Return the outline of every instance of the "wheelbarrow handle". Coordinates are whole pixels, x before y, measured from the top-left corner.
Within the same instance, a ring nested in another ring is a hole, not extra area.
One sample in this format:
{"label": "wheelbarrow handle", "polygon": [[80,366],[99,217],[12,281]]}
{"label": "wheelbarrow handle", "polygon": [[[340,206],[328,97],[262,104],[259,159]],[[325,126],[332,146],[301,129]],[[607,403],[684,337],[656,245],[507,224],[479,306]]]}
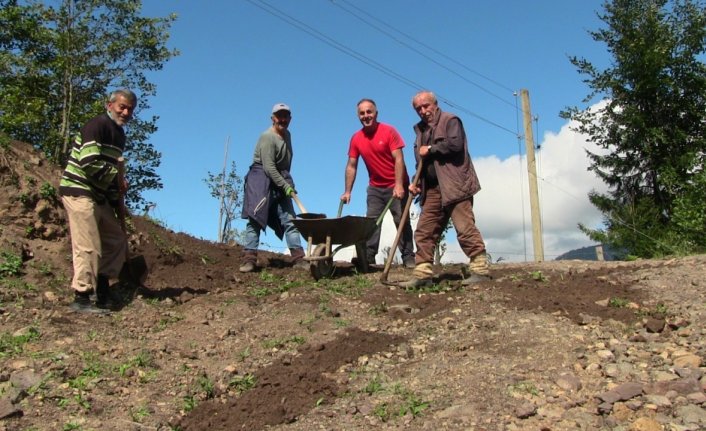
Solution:
{"label": "wheelbarrow handle", "polygon": [[339,206],[337,214],[337,218],[340,218],[342,214],[343,207],[345,203],[344,199],[343,201],[342,199],[339,204]]}

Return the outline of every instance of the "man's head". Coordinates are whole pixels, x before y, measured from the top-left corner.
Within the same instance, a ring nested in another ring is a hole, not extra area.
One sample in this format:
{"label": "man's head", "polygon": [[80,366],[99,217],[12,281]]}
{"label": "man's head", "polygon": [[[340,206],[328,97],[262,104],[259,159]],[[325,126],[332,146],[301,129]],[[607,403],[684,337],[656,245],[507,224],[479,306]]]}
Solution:
{"label": "man's head", "polygon": [[108,113],[115,123],[122,126],[128,123],[132,118],[134,110],[137,105],[137,96],[130,89],[119,89],[111,93],[109,100],[106,106]]}
{"label": "man's head", "polygon": [[291,110],[288,105],[282,103],[278,103],[273,106],[272,111],[272,115],[271,117],[274,130],[279,134],[282,134],[288,127],[291,121]]}
{"label": "man's head", "polygon": [[378,113],[377,108],[375,102],[371,99],[363,99],[357,103],[357,114],[360,121],[364,129],[373,129],[378,124],[377,119]]}
{"label": "man's head", "polygon": [[428,124],[432,123],[439,109],[437,100],[434,94],[430,91],[425,90],[417,93],[413,98],[412,105],[422,121]]}

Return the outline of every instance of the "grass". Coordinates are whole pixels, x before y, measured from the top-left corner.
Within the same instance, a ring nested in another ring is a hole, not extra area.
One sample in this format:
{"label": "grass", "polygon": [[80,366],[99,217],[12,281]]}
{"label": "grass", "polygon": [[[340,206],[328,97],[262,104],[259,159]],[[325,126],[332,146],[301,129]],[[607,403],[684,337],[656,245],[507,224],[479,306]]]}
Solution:
{"label": "grass", "polygon": [[608,306],[610,307],[617,308],[623,308],[627,307],[630,303],[631,302],[627,299],[618,297],[611,297],[608,302]]}
{"label": "grass", "polygon": [[529,394],[535,396],[539,395],[539,391],[537,387],[533,382],[529,381],[521,381],[514,384],[508,386],[508,390],[511,394],[515,393],[522,394]]}
{"label": "grass", "polygon": [[278,348],[284,348],[288,344],[292,343],[298,345],[305,343],[305,338],[300,336],[292,336],[285,339],[277,338],[264,340],[262,343],[263,347],[267,349]]}
{"label": "grass", "polygon": [[9,356],[23,354],[25,345],[40,337],[40,333],[38,329],[34,327],[30,327],[24,334],[18,335],[14,335],[7,333],[0,334],[0,358],[10,357]]}
{"label": "grass", "polygon": [[257,381],[256,377],[252,374],[249,373],[242,376],[237,376],[232,378],[228,383],[228,388],[233,388],[240,394],[252,388],[256,385]]}
{"label": "grass", "polygon": [[16,277],[21,275],[22,265],[22,257],[14,252],[4,250],[0,252],[0,278],[11,277]]}

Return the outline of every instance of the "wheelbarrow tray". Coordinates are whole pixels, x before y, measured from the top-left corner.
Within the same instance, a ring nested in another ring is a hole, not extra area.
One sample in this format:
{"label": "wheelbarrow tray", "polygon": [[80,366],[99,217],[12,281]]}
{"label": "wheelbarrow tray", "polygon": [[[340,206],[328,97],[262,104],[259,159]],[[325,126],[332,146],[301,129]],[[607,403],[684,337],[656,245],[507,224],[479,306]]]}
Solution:
{"label": "wheelbarrow tray", "polygon": [[293,222],[302,236],[306,239],[311,238],[312,243],[327,243],[327,237],[331,237],[331,243],[345,246],[352,245],[370,238],[377,228],[376,217],[352,216],[346,216],[338,218],[308,219],[294,219]]}

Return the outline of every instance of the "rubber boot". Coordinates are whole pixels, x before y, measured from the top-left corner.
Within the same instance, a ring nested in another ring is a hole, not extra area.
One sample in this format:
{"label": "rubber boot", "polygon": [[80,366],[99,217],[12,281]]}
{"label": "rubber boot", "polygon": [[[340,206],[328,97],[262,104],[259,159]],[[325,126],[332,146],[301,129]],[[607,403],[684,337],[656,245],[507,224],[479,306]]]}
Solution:
{"label": "rubber boot", "polygon": [[303,248],[290,248],[291,261],[294,268],[301,269],[309,269],[310,263],[304,260],[305,254]]}
{"label": "rubber boot", "polygon": [[114,308],[116,304],[111,295],[110,285],[109,281],[109,277],[105,275],[99,274],[97,278],[96,291],[96,306],[100,308],[106,309],[110,309]]}
{"label": "rubber boot", "polygon": [[238,270],[242,273],[247,273],[252,272],[256,269],[257,255],[257,250],[245,250],[242,256],[242,263]]}

